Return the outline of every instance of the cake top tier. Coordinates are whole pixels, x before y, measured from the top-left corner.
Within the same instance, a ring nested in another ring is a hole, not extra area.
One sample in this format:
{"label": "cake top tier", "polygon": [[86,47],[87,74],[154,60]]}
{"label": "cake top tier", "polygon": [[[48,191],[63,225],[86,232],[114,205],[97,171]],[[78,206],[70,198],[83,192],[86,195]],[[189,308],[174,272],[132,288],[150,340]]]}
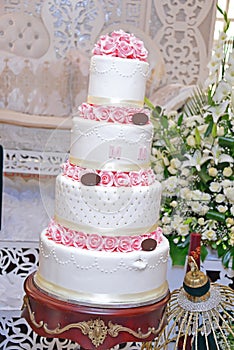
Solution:
{"label": "cake top tier", "polygon": [[102,35],[95,45],[94,44],[93,55],[97,55],[117,57],[131,59],[137,59],[141,61],[147,61],[148,52],[144,46],[143,42],[133,34],[126,33],[122,30],[114,31],[110,34]]}

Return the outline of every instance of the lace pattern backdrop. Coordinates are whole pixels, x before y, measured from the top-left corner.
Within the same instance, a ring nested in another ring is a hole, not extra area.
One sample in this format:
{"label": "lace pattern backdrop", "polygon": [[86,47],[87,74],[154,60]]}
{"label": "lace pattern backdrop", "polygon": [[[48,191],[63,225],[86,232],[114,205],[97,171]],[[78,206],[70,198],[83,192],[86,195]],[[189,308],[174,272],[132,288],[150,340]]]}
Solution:
{"label": "lace pattern backdrop", "polygon": [[[149,60],[151,71],[147,85],[147,97],[154,96],[164,86],[163,98],[167,92],[166,85],[176,84],[189,85],[203,81],[206,76],[206,66],[209,59],[212,43],[215,14],[215,1],[211,0],[178,1],[168,0],[90,0],[80,1],[58,0],[5,0],[0,3],[0,142],[4,147],[5,160],[4,169],[7,175],[4,179],[3,210],[3,226],[0,235],[0,349],[56,350],[75,349],[77,345],[67,340],[48,339],[37,336],[20,316],[20,308],[23,302],[23,283],[26,276],[36,269],[38,261],[38,238],[41,231],[47,224],[53,211],[54,199],[54,176],[59,173],[61,163],[69,152],[70,138],[70,122],[68,118],[81,102],[86,98],[90,52],[97,37],[104,33],[121,28],[134,33],[144,41],[149,52]],[[140,349],[139,344],[125,344],[115,349]]]}

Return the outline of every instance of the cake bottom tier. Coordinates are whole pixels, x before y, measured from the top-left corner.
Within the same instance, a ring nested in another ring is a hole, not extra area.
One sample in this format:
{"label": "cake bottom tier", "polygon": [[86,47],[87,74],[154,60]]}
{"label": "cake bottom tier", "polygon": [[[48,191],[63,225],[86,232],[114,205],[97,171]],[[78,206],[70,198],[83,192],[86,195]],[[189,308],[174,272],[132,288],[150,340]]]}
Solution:
{"label": "cake bottom tier", "polygon": [[146,305],[154,303],[162,299],[168,293],[167,272],[167,265],[169,253],[169,244],[167,239],[163,237],[162,241],[154,251],[135,251],[126,253],[118,252],[93,251],[62,245],[54,242],[46,236],[46,229],[41,233],[39,261],[39,267],[35,277],[35,282],[38,287],[57,298],[68,301],[76,302],[82,305],[86,305],[106,307],[124,307]]}

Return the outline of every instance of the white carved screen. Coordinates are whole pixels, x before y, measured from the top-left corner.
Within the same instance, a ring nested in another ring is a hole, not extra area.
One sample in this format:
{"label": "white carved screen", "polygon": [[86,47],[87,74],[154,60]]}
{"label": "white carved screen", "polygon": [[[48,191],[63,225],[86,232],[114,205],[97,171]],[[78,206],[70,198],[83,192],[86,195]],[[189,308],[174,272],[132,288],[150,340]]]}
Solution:
{"label": "white carved screen", "polygon": [[[76,345],[68,341],[41,338],[34,333],[20,317],[20,308],[23,297],[23,282],[26,276],[36,268],[38,257],[38,239],[40,231],[45,227],[53,210],[54,188],[54,177],[60,170],[60,165],[69,151],[69,132],[70,122],[67,118],[73,110],[85,99],[86,95],[90,50],[99,35],[120,28],[133,32],[144,40],[149,51],[151,73],[147,87],[148,98],[152,96],[162,86],[175,83],[188,86],[204,80],[206,75],[206,66],[209,59],[212,44],[215,15],[215,1],[211,0],[176,1],[172,0],[94,0],[90,1],[60,0],[5,0],[0,3],[0,118],[0,143],[4,145],[5,159],[4,169],[7,175],[4,180],[4,207],[3,228],[0,234],[0,349],[62,349],[74,349]],[[23,50],[18,44],[22,38],[22,28],[35,40]],[[20,31],[14,33],[14,41],[5,34],[11,25],[12,17],[20,26]],[[36,40],[37,35],[30,26],[24,25],[32,21],[40,31],[40,41]],[[137,344],[127,344],[132,349],[140,349]],[[36,94],[32,95],[32,86],[36,89]],[[53,101],[61,101],[55,105]],[[62,121],[56,117],[66,119]]]}

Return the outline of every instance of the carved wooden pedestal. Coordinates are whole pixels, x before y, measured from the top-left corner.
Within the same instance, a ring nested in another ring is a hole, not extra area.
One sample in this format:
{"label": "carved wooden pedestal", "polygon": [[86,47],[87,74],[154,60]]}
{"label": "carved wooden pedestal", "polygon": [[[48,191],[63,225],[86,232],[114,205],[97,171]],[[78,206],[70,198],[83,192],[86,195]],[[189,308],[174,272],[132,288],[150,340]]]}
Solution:
{"label": "carved wooden pedestal", "polygon": [[72,340],[76,342],[84,349],[89,349],[106,350],[118,344],[129,342],[147,342],[153,340],[158,334],[167,322],[165,309],[170,296],[168,291],[168,294],[164,299],[157,303],[145,306],[129,308],[102,308],[83,306],[59,300],[43,292],[36,287],[33,280],[33,273],[26,280],[24,285],[25,293],[22,315],[27,321],[33,330],[41,336],[48,337],[53,337]]}

